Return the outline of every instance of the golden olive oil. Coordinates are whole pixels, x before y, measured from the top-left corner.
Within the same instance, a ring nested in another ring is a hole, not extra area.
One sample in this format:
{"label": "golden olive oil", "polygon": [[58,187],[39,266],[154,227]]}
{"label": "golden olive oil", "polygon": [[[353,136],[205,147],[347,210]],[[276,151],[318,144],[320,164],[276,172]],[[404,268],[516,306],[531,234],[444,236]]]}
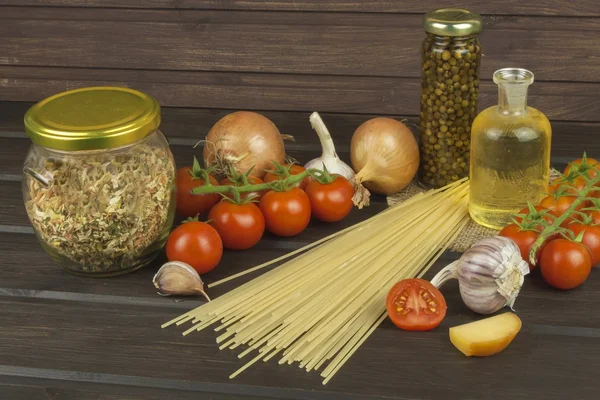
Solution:
{"label": "golden olive oil", "polygon": [[479,114],[472,125],[471,134],[470,175],[470,196],[469,211],[472,218],[479,224],[499,230],[511,222],[511,216],[530,203],[536,204],[543,198],[547,190],[550,164],[551,126],[545,115],[536,109],[527,106],[527,88],[533,81],[533,74],[525,69],[508,68],[497,71],[494,75],[494,80],[499,86],[499,104],[485,110]]}

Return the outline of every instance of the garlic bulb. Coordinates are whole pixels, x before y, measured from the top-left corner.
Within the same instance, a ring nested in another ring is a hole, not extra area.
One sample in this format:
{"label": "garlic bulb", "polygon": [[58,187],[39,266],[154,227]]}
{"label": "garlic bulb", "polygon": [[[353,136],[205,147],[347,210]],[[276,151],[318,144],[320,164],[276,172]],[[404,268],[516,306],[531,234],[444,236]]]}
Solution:
{"label": "garlic bulb", "polygon": [[306,169],[314,169],[323,170],[324,166],[330,174],[335,174],[343,176],[351,182],[353,182],[354,172],[352,168],[341,160],[336,153],[334,144],[331,136],[320,116],[317,112],[313,112],[309,118],[311,125],[318,135],[322,148],[322,156],[309,161],[305,166]]}
{"label": "garlic bulb", "polygon": [[462,255],[460,259],[450,264],[437,274],[430,282],[438,288],[450,279],[458,279],[461,297],[466,305],[472,310],[478,313],[485,314],[493,313],[507,305],[512,308],[524,281],[524,276],[529,273],[529,266],[522,258],[518,246],[509,238],[498,236],[481,239]]}
{"label": "garlic bulb", "polygon": [[204,284],[196,270],[186,263],[178,261],[171,261],[164,264],[155,275],[153,279],[154,286],[159,290],[159,294],[164,296],[177,295],[196,295],[201,294],[209,301],[211,300],[204,290]]}

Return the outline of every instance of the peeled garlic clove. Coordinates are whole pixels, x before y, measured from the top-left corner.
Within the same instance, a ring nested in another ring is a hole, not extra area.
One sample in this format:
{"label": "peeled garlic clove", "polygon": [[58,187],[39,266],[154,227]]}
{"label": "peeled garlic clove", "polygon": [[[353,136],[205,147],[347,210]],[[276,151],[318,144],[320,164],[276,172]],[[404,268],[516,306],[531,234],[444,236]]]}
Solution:
{"label": "peeled garlic clove", "polygon": [[172,261],[164,264],[155,275],[153,279],[154,286],[159,290],[159,294],[166,296],[175,295],[196,295],[200,294],[210,301],[209,297],[204,290],[204,284],[198,273],[187,263],[176,261]]}

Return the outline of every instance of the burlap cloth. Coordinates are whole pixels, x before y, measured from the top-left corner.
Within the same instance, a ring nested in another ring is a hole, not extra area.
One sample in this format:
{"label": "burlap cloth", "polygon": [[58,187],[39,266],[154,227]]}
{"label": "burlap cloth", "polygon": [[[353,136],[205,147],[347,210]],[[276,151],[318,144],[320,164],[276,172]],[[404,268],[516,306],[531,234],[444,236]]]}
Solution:
{"label": "burlap cloth", "polygon": [[[500,231],[479,225],[475,221],[470,220],[461,231],[459,235],[449,247],[451,251],[462,253],[471,247],[474,243],[483,238],[495,235]],[[418,184],[415,178],[404,190],[387,197],[387,204],[391,205],[402,202],[420,192],[423,192],[427,190]],[[551,168],[550,173],[550,182],[558,177],[558,171]]]}

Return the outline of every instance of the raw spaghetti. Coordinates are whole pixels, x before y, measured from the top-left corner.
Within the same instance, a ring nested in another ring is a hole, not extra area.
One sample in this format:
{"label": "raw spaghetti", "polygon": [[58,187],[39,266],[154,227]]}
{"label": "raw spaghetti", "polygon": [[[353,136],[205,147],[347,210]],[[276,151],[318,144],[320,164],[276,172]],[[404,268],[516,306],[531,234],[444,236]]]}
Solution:
{"label": "raw spaghetti", "polygon": [[[308,370],[320,370],[325,385],[385,318],[385,298],[390,288],[399,280],[423,276],[459,233],[468,221],[468,181],[462,180],[442,188],[421,193],[402,203],[393,206],[367,220],[282,257],[252,269],[256,270],[305,251],[295,258],[210,302],[164,324],[163,328],[173,324],[180,325],[190,322],[194,324],[183,335],[218,324],[214,331],[222,332],[216,339],[220,349],[246,347],[237,357],[241,358],[253,354],[250,360],[229,377],[234,377],[259,360],[267,361],[279,355],[279,364],[298,362],[300,367]],[[251,272],[246,271],[226,280]]]}

